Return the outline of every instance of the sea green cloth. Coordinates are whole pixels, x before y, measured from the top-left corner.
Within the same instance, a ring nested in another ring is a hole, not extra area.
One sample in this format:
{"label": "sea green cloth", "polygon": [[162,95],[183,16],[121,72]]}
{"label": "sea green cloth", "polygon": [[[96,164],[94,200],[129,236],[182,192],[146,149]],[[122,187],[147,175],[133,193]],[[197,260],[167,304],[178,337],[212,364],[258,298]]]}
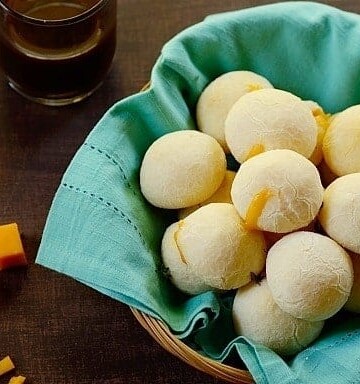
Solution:
{"label": "sea green cloth", "polygon": [[200,23],[183,31],[166,44],[152,71],[151,89],[118,102],[105,114],[79,149],[64,175],[53,202],[44,231],[37,259],[37,263],[70,276],[114,298],[162,320],[180,337],[203,353],[221,361],[238,353],[258,383],[328,383],[360,383],[360,321],[358,315],[346,320],[341,317],[328,322],[319,340],[290,361],[285,361],[273,352],[242,337],[235,337],[231,321],[232,294],[221,297],[211,292],[190,298],[176,291],[168,281],[161,265],[159,248],[163,232],[167,225],[175,220],[174,213],[151,207],[142,197],[139,187],[139,169],[144,152],[156,138],[170,131],[195,128],[194,109],[200,93],[210,81],[225,72],[242,69],[255,71],[270,80],[275,87],[290,91],[305,99],[315,100],[329,112],[336,112],[360,101],[360,16],[320,4],[307,2],[287,2],[210,16]]}

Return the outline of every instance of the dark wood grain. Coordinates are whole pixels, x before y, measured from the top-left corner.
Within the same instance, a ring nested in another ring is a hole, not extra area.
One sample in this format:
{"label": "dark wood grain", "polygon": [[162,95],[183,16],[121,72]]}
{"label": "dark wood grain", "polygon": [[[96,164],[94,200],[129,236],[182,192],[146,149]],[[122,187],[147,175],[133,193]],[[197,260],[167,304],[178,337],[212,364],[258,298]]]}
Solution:
{"label": "dark wood grain", "polygon": [[[26,251],[30,264],[28,268],[7,271],[0,274],[0,357],[10,353],[16,363],[17,373],[27,375],[29,384],[54,384],[187,383],[198,384],[215,383],[219,381],[188,366],[166,352],[142,329],[126,306],[100,294],[75,281],[34,264],[37,251],[50,204],[63,173],[72,157],[94,125],[108,108],[116,101],[136,92],[148,81],[151,69],[164,43],[182,29],[201,20],[208,14],[268,3],[270,1],[200,0],[190,1],[148,0],[123,0],[118,2],[118,42],[116,55],[112,70],[101,88],[88,99],[76,105],[59,108],[46,107],[28,101],[13,92],[1,76],[0,83],[0,224],[16,221],[21,229]],[[355,0],[334,0],[323,2],[354,12],[360,12],[360,3]],[[7,384],[8,376],[0,378],[0,384]]]}

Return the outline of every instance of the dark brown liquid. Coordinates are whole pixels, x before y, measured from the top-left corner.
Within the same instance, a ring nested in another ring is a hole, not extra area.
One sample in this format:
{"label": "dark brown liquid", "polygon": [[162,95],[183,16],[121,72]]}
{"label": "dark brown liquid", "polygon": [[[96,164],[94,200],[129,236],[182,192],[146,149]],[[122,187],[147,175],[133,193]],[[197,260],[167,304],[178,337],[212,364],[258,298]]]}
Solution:
{"label": "dark brown liquid", "polygon": [[[115,50],[116,38],[116,0],[109,0],[109,5],[105,6],[99,13],[91,16],[79,23],[60,25],[55,24],[43,25],[37,23],[29,24],[9,16],[5,20],[5,27],[1,34],[0,45],[0,63],[7,76],[21,91],[34,97],[47,98],[51,97],[64,98],[70,98],[77,94],[90,92],[102,79],[110,67]],[[8,5],[15,10],[33,18],[44,20],[56,20],[69,18],[79,15],[96,4],[98,0],[61,1],[57,2],[41,1],[8,0]]]}

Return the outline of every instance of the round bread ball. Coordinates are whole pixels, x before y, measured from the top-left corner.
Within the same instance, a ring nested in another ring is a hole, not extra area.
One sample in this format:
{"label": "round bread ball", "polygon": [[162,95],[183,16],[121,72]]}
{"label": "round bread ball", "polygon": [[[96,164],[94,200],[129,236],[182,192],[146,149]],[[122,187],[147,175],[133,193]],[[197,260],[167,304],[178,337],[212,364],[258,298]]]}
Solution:
{"label": "round bread ball", "polygon": [[330,125],[325,134],[323,141],[323,152],[325,161],[332,172],[338,176],[342,176],[348,174],[360,172],[360,105],[355,105],[337,114],[337,116],[331,121]]}
{"label": "round bread ball", "polygon": [[188,130],[171,132],[159,138],[148,148],[143,159],[140,170],[140,184],[142,193],[149,202],[157,207],[169,209],[178,209],[194,205],[202,202],[214,194],[221,184],[224,178],[227,164],[225,154],[218,142],[210,136],[198,131]]}
{"label": "round bread ball", "polygon": [[332,316],[341,309],[348,299],[353,283],[353,269],[350,257],[343,248],[330,238],[313,232],[295,232],[284,237],[269,250],[266,263],[266,274],[269,286],[275,301],[282,310],[295,317],[311,321],[324,320]]}
{"label": "round bread ball", "polygon": [[319,214],[319,220],[322,227],[329,236],[347,249],[356,253],[360,253],[360,173],[346,175],[338,178],[327,187],[324,194],[323,204]]}
{"label": "round bread ball", "polygon": [[231,194],[232,200],[240,215],[244,220],[247,228],[279,233],[291,232],[306,226],[315,218],[321,206],[323,194],[323,189],[318,171],[314,165],[304,157],[293,151],[283,149],[269,151],[251,158],[242,165],[236,175],[232,187]]}
{"label": "round bread ball", "polygon": [[283,311],[276,303],[273,298],[266,280],[262,280],[259,284],[251,283],[239,289],[236,294],[233,305],[232,314],[235,331],[238,335],[245,336],[253,341],[264,345],[280,355],[286,356],[295,354],[302,350],[318,337],[324,325],[324,321],[318,321],[312,322],[296,318]]}
{"label": "round bread ball", "polygon": [[348,252],[351,258],[354,272],[354,280],[351,292],[347,302],[345,304],[344,308],[351,312],[360,313],[360,255],[352,252]]}
{"label": "round bread ball", "polygon": [[180,227],[180,223],[172,223],[166,230],[163,236],[161,247],[161,254],[163,263],[170,281],[180,290],[188,294],[193,295],[199,294],[212,289],[207,285],[197,276],[189,265],[184,260],[177,246],[176,239],[176,234]]}
{"label": "round bread ball", "polygon": [[224,126],[225,120],[229,111],[232,106],[240,97],[249,92],[264,88],[272,88],[271,83],[263,77],[251,71],[232,71],[219,76],[208,85],[201,94],[197,104],[196,113],[196,117],[199,130],[215,138],[227,153],[229,152],[225,139]]}
{"label": "round bread ball", "polygon": [[317,140],[318,129],[315,118],[308,106],[304,104],[302,100],[296,96],[288,92],[275,89],[262,89],[245,95],[238,100],[230,110],[225,122],[225,138],[231,152],[237,161],[242,163],[255,155],[269,150],[280,149],[289,149],[297,152],[307,158],[313,153]]}
{"label": "round bread ball", "polygon": [[216,289],[224,290],[235,289],[250,282],[252,274],[258,275],[263,269],[265,264],[265,243],[262,233],[258,231],[250,231],[245,228],[243,221],[232,204],[224,203],[211,203],[198,209],[180,222],[180,227],[177,233],[177,245],[185,261],[204,283]]}
{"label": "round bread ball", "polygon": [[324,136],[327,129],[330,123],[331,116],[330,114],[326,114],[322,108],[319,104],[315,102],[310,100],[303,101],[310,109],[316,121],[317,125],[317,139],[315,148],[309,159],[314,165],[319,165],[323,158],[322,145]]}
{"label": "round bread ball", "polygon": [[211,203],[232,203],[231,196],[231,190],[232,184],[236,174],[234,171],[227,170],[224,178],[222,183],[216,192],[209,198],[203,202],[194,206],[189,207],[181,209],[178,213],[179,219],[183,219],[191,213],[202,206]]}

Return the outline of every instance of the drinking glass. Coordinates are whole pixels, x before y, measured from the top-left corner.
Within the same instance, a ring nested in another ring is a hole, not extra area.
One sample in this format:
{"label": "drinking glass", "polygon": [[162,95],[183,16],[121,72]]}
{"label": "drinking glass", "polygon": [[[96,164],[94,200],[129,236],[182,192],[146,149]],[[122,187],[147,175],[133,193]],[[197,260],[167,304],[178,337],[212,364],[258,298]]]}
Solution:
{"label": "drinking glass", "polygon": [[12,88],[25,97],[43,104],[59,106],[77,102],[92,94],[101,84],[109,70],[114,56],[116,45],[116,0],[62,0],[58,1],[46,0],[0,0],[0,66]]}

